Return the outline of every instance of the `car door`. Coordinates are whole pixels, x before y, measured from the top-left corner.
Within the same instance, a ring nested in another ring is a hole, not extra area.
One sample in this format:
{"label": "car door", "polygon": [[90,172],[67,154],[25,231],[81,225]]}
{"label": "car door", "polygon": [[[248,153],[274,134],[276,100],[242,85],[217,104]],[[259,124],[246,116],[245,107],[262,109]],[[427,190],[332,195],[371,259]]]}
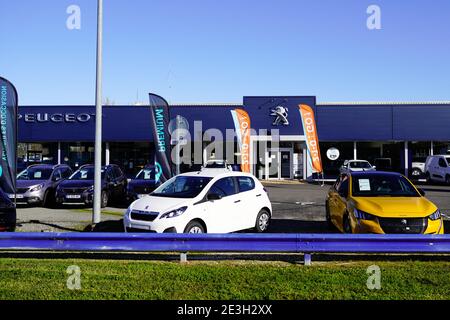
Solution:
{"label": "car door", "polygon": [[119,167],[115,166],[114,168],[113,166],[114,176],[114,180],[115,184],[114,189],[115,187],[115,193],[116,197],[120,198],[120,197],[124,196],[124,193],[126,189],[126,179],[122,171]]}
{"label": "car door", "polygon": [[333,212],[331,214],[331,218],[335,225],[342,227],[343,223],[343,218],[347,210],[347,199],[349,192],[349,180],[350,180],[348,175],[342,175],[339,184],[337,187],[336,191],[333,195]]}
{"label": "car door", "polygon": [[227,233],[237,231],[236,226],[237,225],[236,220],[238,216],[238,205],[240,201],[238,198],[237,188],[235,180],[233,177],[228,177],[224,178],[221,178],[212,185],[207,194],[217,194],[221,196],[221,199],[211,201],[207,200],[205,205],[207,209],[204,217],[208,232],[209,233]]}
{"label": "car door", "polygon": [[238,187],[238,196],[236,200],[237,206],[236,211],[237,215],[236,220],[236,230],[243,230],[251,228],[255,226],[257,216],[259,212],[263,207],[264,204],[260,203],[260,200],[262,195],[262,191],[258,191],[255,186],[255,182],[253,178],[248,176],[237,176],[236,180]]}
{"label": "car door", "polygon": [[336,208],[339,195],[338,196],[338,191],[337,191],[340,185],[342,179],[342,175],[340,175],[334,184],[330,189],[328,195],[328,200],[327,198],[328,203],[328,207],[331,221],[336,224],[336,220],[337,210]]}
{"label": "car door", "polygon": [[436,174],[436,179],[440,181],[445,181],[445,178],[448,165],[443,157],[439,157],[439,159],[437,163]]}

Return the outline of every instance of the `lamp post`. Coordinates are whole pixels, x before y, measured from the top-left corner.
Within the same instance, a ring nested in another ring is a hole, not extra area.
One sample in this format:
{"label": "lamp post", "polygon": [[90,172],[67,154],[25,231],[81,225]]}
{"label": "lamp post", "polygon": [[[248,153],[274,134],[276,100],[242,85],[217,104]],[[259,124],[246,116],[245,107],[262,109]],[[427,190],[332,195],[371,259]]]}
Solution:
{"label": "lamp post", "polygon": [[102,44],[103,22],[103,0],[98,0],[97,5],[98,5],[97,12],[97,46],[96,69],[96,110],[95,133],[95,161],[94,184],[93,214],[91,223],[96,224],[101,221],[101,184],[102,138]]}

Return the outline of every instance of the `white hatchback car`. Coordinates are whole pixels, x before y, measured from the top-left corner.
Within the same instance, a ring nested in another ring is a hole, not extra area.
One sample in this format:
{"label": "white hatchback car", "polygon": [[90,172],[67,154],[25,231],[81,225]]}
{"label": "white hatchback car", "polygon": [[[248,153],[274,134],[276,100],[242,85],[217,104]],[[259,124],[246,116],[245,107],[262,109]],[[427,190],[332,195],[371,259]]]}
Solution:
{"label": "white hatchback car", "polygon": [[342,166],[341,165],[340,172],[342,174],[344,174],[352,172],[367,171],[375,171],[376,167],[372,166],[368,161],[364,160],[346,160]]}
{"label": "white hatchback car", "polygon": [[162,233],[227,233],[254,228],[258,232],[263,232],[267,230],[270,222],[272,211],[271,203],[264,187],[253,175],[247,173],[209,169],[204,169],[200,171],[182,174],[168,180],[150,194],[132,203],[124,215],[124,227],[126,232],[140,232],[144,231]]}

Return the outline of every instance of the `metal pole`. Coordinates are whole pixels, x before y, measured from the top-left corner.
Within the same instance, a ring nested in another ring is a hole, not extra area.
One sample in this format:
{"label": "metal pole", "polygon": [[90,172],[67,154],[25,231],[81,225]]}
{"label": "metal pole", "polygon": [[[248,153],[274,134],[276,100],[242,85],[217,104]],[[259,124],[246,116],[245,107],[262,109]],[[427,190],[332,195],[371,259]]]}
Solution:
{"label": "metal pole", "polygon": [[97,47],[96,70],[96,119],[95,126],[96,124],[95,133],[95,162],[94,185],[94,191],[93,214],[92,221],[94,225],[101,221],[101,171],[102,149],[102,37],[103,29],[102,31],[103,19],[103,0],[98,0],[97,35]]}

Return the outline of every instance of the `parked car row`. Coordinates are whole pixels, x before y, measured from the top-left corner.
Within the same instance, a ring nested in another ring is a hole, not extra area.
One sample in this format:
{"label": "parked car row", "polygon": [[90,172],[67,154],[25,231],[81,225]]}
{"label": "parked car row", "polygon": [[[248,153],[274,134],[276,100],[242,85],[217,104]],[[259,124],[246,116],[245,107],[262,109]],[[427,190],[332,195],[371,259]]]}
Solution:
{"label": "parked car row", "polygon": [[[67,164],[56,165],[40,164],[30,166],[17,175],[17,180],[16,193],[7,195],[12,200],[19,204],[38,205],[49,207],[56,205],[77,204],[90,206],[93,202],[94,188],[94,165],[84,165],[74,172]],[[156,186],[153,170],[154,166],[147,166],[139,172],[135,179],[128,180],[119,166],[112,164],[101,167],[101,206],[105,207],[111,202],[119,203],[133,200],[142,194],[147,194],[154,190]]]}

